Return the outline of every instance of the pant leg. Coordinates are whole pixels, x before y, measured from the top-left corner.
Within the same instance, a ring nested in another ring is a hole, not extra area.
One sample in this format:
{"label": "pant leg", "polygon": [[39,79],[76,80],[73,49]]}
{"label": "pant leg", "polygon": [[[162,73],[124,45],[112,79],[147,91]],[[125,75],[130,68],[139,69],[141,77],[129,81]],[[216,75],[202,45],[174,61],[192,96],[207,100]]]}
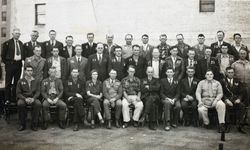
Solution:
{"label": "pant leg", "polygon": [[11,86],[12,80],[14,76],[13,66],[10,64],[6,62],[5,67],[6,74],[5,77],[5,101],[7,100],[11,101]]}
{"label": "pant leg", "polygon": [[119,120],[122,112],[122,103],[121,99],[120,99],[116,101],[115,110],[115,119],[118,120]]}
{"label": "pant leg", "polygon": [[197,107],[198,103],[197,100],[193,100],[192,102],[191,100],[192,112],[192,116],[189,117],[192,118],[193,121],[197,121],[198,120],[198,116]]}
{"label": "pant leg", "polygon": [[204,124],[207,125],[208,125],[210,121],[209,122],[208,113],[208,108],[204,107],[206,106],[200,106],[202,107],[198,107],[198,111],[200,116],[202,117],[203,121]]}
{"label": "pant leg", "polygon": [[226,108],[224,102],[221,100],[219,100],[216,104],[215,108],[216,108],[218,116],[219,122],[220,123],[225,123],[225,118]]}
{"label": "pant leg", "polygon": [[242,103],[234,104],[234,105],[236,113],[236,118],[237,124],[241,124],[244,123],[244,117],[246,112],[245,107],[245,105],[241,102]]}
{"label": "pant leg", "polygon": [[100,112],[101,112],[101,109],[99,99],[95,98],[96,97],[91,97],[88,99],[88,103],[89,101],[91,108],[92,106],[93,112],[94,114],[92,115],[95,115]]}
{"label": "pant leg", "polygon": [[137,101],[134,103],[135,107],[133,118],[134,121],[138,121],[139,119],[143,109],[143,105],[142,101]]}
{"label": "pant leg", "polygon": [[40,100],[37,99],[33,101],[35,102],[32,103],[32,122],[34,123],[38,123],[39,114],[41,109],[42,105],[40,101]]}
{"label": "pant leg", "polygon": [[230,121],[230,111],[231,111],[233,107],[228,105],[229,104],[225,103],[226,108],[225,121],[227,123],[231,122]]}
{"label": "pant leg", "polygon": [[173,120],[177,125],[178,121],[178,120],[180,116],[181,105],[179,100],[177,100],[176,102],[175,100],[174,108],[173,112],[174,110],[174,120]]}
{"label": "pant leg", "polygon": [[46,100],[44,100],[42,104],[43,106],[42,105],[43,115],[44,121],[47,122],[50,120],[49,109],[50,105],[48,101]]}
{"label": "pant leg", "polygon": [[56,104],[57,109],[58,107],[59,115],[59,121],[65,121],[66,117],[66,107],[67,107],[65,103],[61,100],[59,99]]}
{"label": "pant leg", "polygon": [[12,96],[14,97],[10,98],[14,101],[16,98],[16,89],[17,83],[20,78],[22,70],[22,62],[21,61],[19,62],[13,63],[15,64],[14,67],[15,65],[14,74],[14,81],[12,91]]}
{"label": "pant leg", "polygon": [[84,117],[84,112],[85,114],[83,104],[83,99],[81,98],[77,98],[79,97],[73,99],[74,113],[74,118],[73,122],[76,123],[80,122],[83,117]]}
{"label": "pant leg", "polygon": [[110,104],[109,100],[105,99],[103,103],[104,108],[105,118],[106,120],[110,120],[111,118]]}
{"label": "pant leg", "polygon": [[183,111],[183,119],[186,121],[190,119],[188,113],[189,115],[189,102],[187,101],[182,100],[181,102],[181,106]]}
{"label": "pant leg", "polygon": [[171,106],[172,104],[167,100],[163,100],[163,104],[164,118],[165,122],[171,121],[170,120],[170,112]]}
{"label": "pant leg", "polygon": [[122,110],[123,118],[124,122],[129,122],[130,121],[130,117],[129,110],[130,112],[129,104],[127,100],[128,99],[123,98],[122,103]]}
{"label": "pant leg", "polygon": [[20,123],[23,125],[26,124],[26,117],[27,115],[26,104],[25,100],[21,99],[19,99],[17,103],[17,107],[19,116]]}

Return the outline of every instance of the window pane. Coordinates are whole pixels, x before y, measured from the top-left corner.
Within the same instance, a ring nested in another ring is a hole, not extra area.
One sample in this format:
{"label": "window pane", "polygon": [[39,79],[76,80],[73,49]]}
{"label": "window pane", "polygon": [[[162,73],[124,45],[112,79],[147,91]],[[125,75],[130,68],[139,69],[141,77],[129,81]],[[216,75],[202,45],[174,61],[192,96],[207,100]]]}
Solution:
{"label": "window pane", "polygon": [[2,5],[7,5],[7,0],[2,0]]}
{"label": "window pane", "polygon": [[46,18],[45,20],[46,16],[46,7],[44,6],[47,6],[43,3],[44,4],[35,4],[35,16],[36,14],[35,19],[35,24],[38,25],[45,25]]}
{"label": "window pane", "polygon": [[4,27],[2,27],[1,30],[1,37],[6,37],[7,35],[7,29]]}
{"label": "window pane", "polygon": [[200,0],[200,12],[215,12],[215,0]]}
{"label": "window pane", "polygon": [[7,12],[3,11],[5,12],[2,12],[2,21],[6,21],[7,19]]}

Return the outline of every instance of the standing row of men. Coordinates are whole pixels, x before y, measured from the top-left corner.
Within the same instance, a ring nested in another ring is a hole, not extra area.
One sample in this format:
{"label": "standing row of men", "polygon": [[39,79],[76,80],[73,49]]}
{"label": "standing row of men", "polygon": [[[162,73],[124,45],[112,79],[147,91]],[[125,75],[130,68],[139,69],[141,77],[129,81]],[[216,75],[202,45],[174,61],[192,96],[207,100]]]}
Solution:
{"label": "standing row of men", "polygon": [[[225,79],[228,67],[232,66],[235,72],[235,77],[244,85],[245,89],[249,91],[249,78],[248,74],[250,70],[250,64],[248,60],[248,51],[247,47],[241,44],[241,34],[234,34],[235,44],[231,45],[223,41],[224,36],[224,32],[220,31],[217,32],[218,42],[212,44],[211,47],[204,45],[205,36],[201,34],[198,37],[199,44],[192,48],[183,42],[184,39],[182,34],[176,35],[178,44],[174,46],[169,46],[166,42],[167,35],[160,35],[161,45],[154,47],[148,44],[148,35],[142,35],[143,46],[132,45],[133,36],[129,34],[125,36],[126,45],[122,47],[112,43],[113,35],[107,35],[107,44],[97,43],[93,43],[94,34],[90,33],[87,36],[89,42],[81,45],[72,46],[73,40],[73,36],[67,36],[66,39],[67,46],[63,47],[61,43],[55,40],[56,34],[54,30],[49,31],[50,40],[40,44],[36,41],[38,37],[38,31],[32,32],[32,41],[24,44],[19,40],[20,34],[20,29],[13,29],[13,38],[3,44],[3,50],[1,54],[2,60],[5,64],[6,72],[6,102],[10,101],[11,81],[14,76],[13,96],[15,99],[15,88],[21,73],[22,61],[25,57],[24,67],[32,66],[33,70],[32,76],[40,82],[50,76],[50,69],[54,68],[54,73],[52,73],[56,79],[61,79],[63,82],[69,79],[72,70],[77,69],[79,74],[79,78],[84,81],[92,78],[93,74],[92,70],[96,70],[98,80],[102,82],[107,79],[111,69],[115,70],[117,74],[117,79],[121,81],[124,78],[128,91],[124,90],[123,94],[126,100],[122,100],[123,110],[123,115],[129,112],[128,106],[132,102],[137,107],[137,100],[142,94],[131,90],[138,84],[132,83],[132,89],[129,85],[133,78],[127,81],[125,77],[130,75],[129,69],[134,68],[134,76],[140,80],[147,77],[148,71],[147,66],[151,66],[154,71],[151,70],[152,77],[158,79],[162,79],[162,83],[168,83],[164,79],[169,76],[168,71],[172,72],[173,80],[179,81],[188,76],[188,71],[187,67],[192,67],[195,73],[194,77],[200,80],[204,79],[208,69],[212,70],[215,79],[220,80]],[[174,96],[163,96],[165,92],[172,89],[168,87],[161,94],[161,98],[164,97],[166,105],[164,103],[164,110],[168,110],[172,104],[176,105],[175,121],[172,126],[176,127],[178,115],[180,110],[180,101],[178,102]],[[93,89],[94,95],[90,91],[87,95],[94,98],[90,99],[93,104],[93,113],[97,114],[102,123],[103,119],[100,113],[100,107],[96,100],[103,96],[99,89],[96,91],[97,86]],[[48,104],[54,98],[57,102],[59,98],[53,96],[53,91],[51,98],[42,94],[44,98],[48,99]],[[136,111],[134,119],[137,123],[141,109]],[[124,126],[126,127],[129,120],[128,116],[125,115]],[[169,130],[169,119],[166,119],[166,126],[165,130]],[[184,100],[191,100],[193,96],[187,96]],[[144,90],[148,92],[150,88],[147,85]],[[45,87],[48,82],[44,82],[41,89]],[[146,115],[150,108],[145,107]],[[165,111],[165,117],[170,117],[169,114]],[[93,83],[86,85],[96,85],[95,80]],[[172,80],[167,81],[172,84]],[[150,127],[154,128],[152,123]],[[172,93],[170,91],[165,94]],[[184,106],[186,102],[182,102]],[[138,103],[140,109],[141,104]],[[62,122],[59,126],[63,126]]]}

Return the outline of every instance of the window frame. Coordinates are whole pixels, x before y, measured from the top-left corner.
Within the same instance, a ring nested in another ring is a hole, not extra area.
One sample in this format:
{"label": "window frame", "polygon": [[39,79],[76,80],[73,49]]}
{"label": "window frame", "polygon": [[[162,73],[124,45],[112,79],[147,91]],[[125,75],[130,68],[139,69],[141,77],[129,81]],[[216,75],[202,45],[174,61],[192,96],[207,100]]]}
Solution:
{"label": "window frame", "polygon": [[5,27],[1,27],[1,36],[2,38],[6,38],[7,36],[7,28]]}
{"label": "window frame", "polygon": [[45,14],[39,14],[38,9],[39,6],[44,6],[45,8],[46,4],[47,3],[39,3],[35,4],[35,25],[46,25],[46,23],[39,23],[39,16],[46,16],[46,12],[43,13]]}
{"label": "window frame", "polygon": [[[208,13],[206,12],[211,13],[215,12],[215,0],[199,0],[199,12],[202,13]],[[202,5],[213,5],[213,9],[209,10],[210,9],[202,10],[205,8],[201,8],[204,6]]]}

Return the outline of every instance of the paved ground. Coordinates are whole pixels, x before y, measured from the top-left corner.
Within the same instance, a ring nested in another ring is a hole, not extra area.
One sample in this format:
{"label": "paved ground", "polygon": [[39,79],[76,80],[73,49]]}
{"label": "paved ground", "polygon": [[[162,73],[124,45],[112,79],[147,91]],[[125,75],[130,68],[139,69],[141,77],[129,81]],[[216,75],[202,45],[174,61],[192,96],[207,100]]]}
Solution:
{"label": "paved ground", "polygon": [[23,149],[32,150],[36,149],[43,150],[90,150],[162,150],[213,150],[219,150],[219,143],[223,143],[224,149],[227,150],[250,150],[250,127],[245,128],[249,134],[245,135],[237,133],[235,128],[230,134],[226,134],[226,142],[220,142],[220,135],[214,130],[206,130],[201,128],[185,127],[179,127],[168,132],[162,130],[161,125],[157,131],[151,131],[144,127],[138,128],[130,127],[126,129],[119,129],[113,128],[111,131],[100,127],[95,130],[83,128],[77,132],[73,132],[71,126],[64,130],[59,129],[55,124],[50,125],[49,129],[45,131],[43,129],[33,133],[29,128],[21,132],[16,131],[17,126],[16,119],[12,120],[8,125],[2,118],[0,121],[0,150],[19,150]]}

